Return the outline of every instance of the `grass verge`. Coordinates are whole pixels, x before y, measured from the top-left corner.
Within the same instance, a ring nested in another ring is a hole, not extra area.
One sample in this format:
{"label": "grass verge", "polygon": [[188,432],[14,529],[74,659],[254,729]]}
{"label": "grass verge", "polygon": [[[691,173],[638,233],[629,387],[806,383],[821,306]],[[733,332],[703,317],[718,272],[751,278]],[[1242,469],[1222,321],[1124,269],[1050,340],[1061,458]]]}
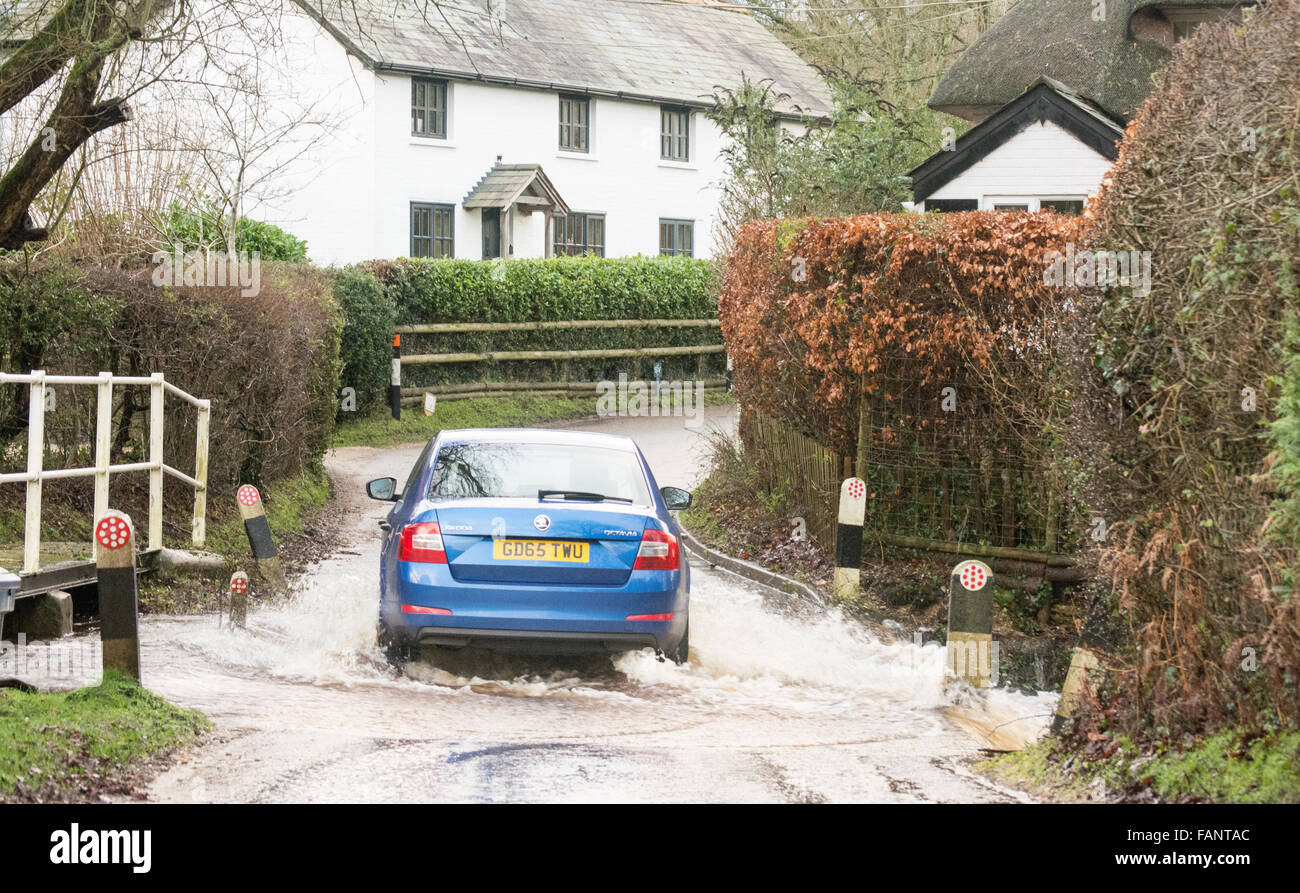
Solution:
{"label": "grass verge", "polygon": [[483,427],[512,427],[594,416],[596,404],[592,398],[546,397],[522,394],[516,396],[439,401],[435,415],[426,415],[421,407],[404,408],[402,421],[393,421],[388,409],[375,409],[357,419],[346,421],[339,425],[333,441],[335,447],[358,446],[386,446],[426,440],[444,429]]}
{"label": "grass verge", "polygon": [[[277,540],[300,535],[309,519],[327,503],[331,495],[330,480],[322,469],[314,469],[301,474],[280,479],[263,488],[263,503],[269,524]],[[242,519],[234,505],[234,497],[232,493],[228,500],[230,504],[217,514],[207,531],[207,549],[226,556],[244,556],[249,554],[249,545]]]}
{"label": "grass verge", "polygon": [[[242,519],[235,506],[233,496],[220,505],[211,505],[205,549],[226,557],[228,565],[225,576],[215,580],[193,575],[173,576],[161,572],[139,576],[139,595],[142,612],[181,614],[215,610],[227,591],[229,574],[239,567],[253,576],[250,548]],[[318,521],[331,495],[330,479],[321,468],[276,480],[264,488],[263,497],[268,520],[287,573],[296,571],[321,557],[329,545],[328,538],[317,537]],[[252,595],[255,604],[264,596],[255,582]]]}
{"label": "grass verge", "polygon": [[1029,748],[977,764],[976,769],[997,780],[1048,799],[1064,801],[1098,800],[1235,803],[1300,803],[1300,732],[1245,735],[1239,730],[1229,730],[1207,737],[1180,750],[1145,753],[1123,736],[1098,736],[1080,753],[1065,747],[1052,737]]}
{"label": "grass verge", "polygon": [[725,553],[754,562],[813,586],[828,587],[833,568],[832,555],[809,537],[802,535],[798,523],[799,512],[790,508],[779,495],[764,490],[758,475],[736,439],[721,435],[711,437],[709,445],[710,475],[696,488],[693,506],[681,515],[682,524],[704,543]]}
{"label": "grass verge", "polygon": [[142,761],[160,757],[187,743],[209,728],[209,721],[199,712],[179,708],[145,689],[128,676],[109,671],[100,685],[61,693],[28,693],[16,690],[0,690],[0,802],[87,800],[104,793],[121,793],[129,790],[129,779]]}

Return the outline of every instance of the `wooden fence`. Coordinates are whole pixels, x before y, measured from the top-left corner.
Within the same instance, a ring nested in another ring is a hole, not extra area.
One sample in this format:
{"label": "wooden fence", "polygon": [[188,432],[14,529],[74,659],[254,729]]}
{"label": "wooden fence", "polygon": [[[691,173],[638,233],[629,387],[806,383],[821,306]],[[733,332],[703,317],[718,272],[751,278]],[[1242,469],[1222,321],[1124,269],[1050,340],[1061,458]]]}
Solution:
{"label": "wooden fence", "polygon": [[784,495],[791,511],[805,520],[809,537],[828,548],[834,549],[836,530],[835,508],[841,481],[852,474],[852,460],[818,444],[815,440],[773,419],[758,413],[746,411],[741,419],[741,436],[760,476],[760,482],[767,490]]}
{"label": "wooden fence", "polygon": [[[633,359],[631,378],[642,379],[645,362],[670,357],[696,356],[696,377],[704,382],[707,391],[726,388],[726,379],[708,378],[707,357],[726,353],[726,345],[713,344],[562,350],[499,350],[455,351],[402,355],[402,366],[444,366],[452,364],[499,363],[539,361],[564,363],[575,360],[608,359]],[[477,323],[438,323],[397,326],[394,331],[400,336],[483,333],[526,332],[540,333],[560,330],[638,328],[720,328],[718,319],[646,319],[642,320],[586,320],[538,322]],[[594,396],[602,381],[573,381],[565,371],[559,377],[547,379],[481,381],[402,388],[403,403],[418,403],[426,393],[434,394],[444,401],[489,396],[503,396],[524,391],[536,396]]]}

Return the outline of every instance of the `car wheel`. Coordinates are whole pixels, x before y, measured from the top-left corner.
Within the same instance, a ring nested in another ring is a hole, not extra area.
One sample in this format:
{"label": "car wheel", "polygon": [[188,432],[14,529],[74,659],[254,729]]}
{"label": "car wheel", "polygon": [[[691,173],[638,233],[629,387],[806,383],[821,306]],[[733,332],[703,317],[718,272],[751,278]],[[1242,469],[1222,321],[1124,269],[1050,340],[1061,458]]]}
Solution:
{"label": "car wheel", "polygon": [[677,647],[671,656],[672,660],[678,665],[682,665],[687,663],[689,659],[689,619],[680,641]]}
{"label": "car wheel", "polygon": [[387,661],[395,665],[409,661],[411,654],[411,646],[404,638],[393,634],[382,621],[377,624],[377,642],[379,647],[384,650]]}

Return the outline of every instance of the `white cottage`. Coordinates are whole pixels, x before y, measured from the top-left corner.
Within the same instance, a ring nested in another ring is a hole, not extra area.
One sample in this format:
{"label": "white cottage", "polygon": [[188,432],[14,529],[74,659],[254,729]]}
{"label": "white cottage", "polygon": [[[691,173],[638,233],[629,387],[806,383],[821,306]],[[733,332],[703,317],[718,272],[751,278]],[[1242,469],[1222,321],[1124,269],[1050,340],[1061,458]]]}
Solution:
{"label": "white cottage", "polygon": [[975,121],[975,126],[912,171],[914,211],[1002,210],[1079,212],[1097,189],[1114,159],[1126,124],[1147,97],[1153,74],[1168,60],[1171,47],[1203,22],[1237,14],[1244,4],[1212,0],[1021,0],[979,37],[945,73],[928,103],[932,108]]}
{"label": "white cottage", "polygon": [[298,68],[318,83],[339,85],[337,101],[345,122],[324,152],[313,153],[313,177],[282,206],[259,211],[307,240],[312,259],[323,264],[402,256],[473,258],[656,254],[709,255],[714,244],[723,134],[704,116],[716,89],[769,79],[782,97],[776,112],[789,127],[829,114],[830,97],[819,75],[747,14],[723,9],[639,0],[464,0],[434,8],[417,0],[299,0]]}

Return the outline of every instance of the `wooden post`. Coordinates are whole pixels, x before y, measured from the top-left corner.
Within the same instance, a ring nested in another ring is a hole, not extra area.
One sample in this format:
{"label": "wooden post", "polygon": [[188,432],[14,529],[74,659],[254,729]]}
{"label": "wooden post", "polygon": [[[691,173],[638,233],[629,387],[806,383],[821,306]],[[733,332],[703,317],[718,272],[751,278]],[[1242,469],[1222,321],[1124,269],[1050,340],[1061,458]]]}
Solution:
{"label": "wooden post", "polygon": [[103,663],[104,670],[118,670],[140,679],[137,588],[134,555],[134,533],[130,518],[121,512],[109,509],[95,524],[95,552]]}
{"label": "wooden post", "polygon": [[109,508],[111,450],[112,436],[112,397],[113,389],[111,372],[100,372],[97,388],[97,416],[95,432],[95,461],[96,471],[94,497],[94,518],[104,517]]}
{"label": "wooden post", "polygon": [[[870,397],[862,389],[859,400],[859,414],[856,453],[856,475],[865,481],[867,477],[871,436],[871,418]],[[865,388],[866,378],[864,373],[861,387]]]}
{"label": "wooden post", "polygon": [[287,585],[259,491],[253,485],[243,485],[237,491],[237,501],[259,574],[272,588],[281,593],[287,591]]}
{"label": "wooden post", "polygon": [[39,568],[41,537],[41,512],[44,435],[45,373],[39,370],[33,370],[34,381],[30,385],[29,406],[27,473],[32,476],[27,482],[23,573],[35,573]]}
{"label": "wooden post", "polygon": [[1051,728],[1054,734],[1059,733],[1067,722],[1091,694],[1092,688],[1088,673],[1099,666],[1099,662],[1095,654],[1085,648],[1076,648],[1072,655],[1071,661]]}
{"label": "wooden post", "polygon": [[954,566],[950,579],[946,676],[966,682],[981,689],[990,687],[992,654],[993,576],[991,569],[980,561],[968,560]]}
{"label": "wooden post", "polygon": [[147,548],[151,551],[162,549],[163,489],[164,476],[163,463],[164,373],[153,373],[150,377],[150,406],[149,437],[150,447],[148,544]]}
{"label": "wooden post", "polygon": [[249,577],[244,571],[236,571],[232,576],[229,583],[231,599],[230,616],[230,625],[242,628],[246,625],[247,607],[247,596],[249,588]]}
{"label": "wooden post", "polygon": [[206,532],[206,489],[209,459],[209,433],[211,406],[210,400],[201,400],[198,406],[196,426],[196,445],[195,478],[200,484],[195,488],[192,527],[192,541],[195,546],[201,547],[205,544]]}
{"label": "wooden post", "polygon": [[841,483],[839,504],[836,545],[836,563],[833,580],[833,594],[836,599],[857,599],[860,594],[860,570],[863,535],[862,530],[865,514],[866,485],[860,478],[848,478]]}
{"label": "wooden post", "polygon": [[392,345],[392,355],[389,397],[392,419],[400,421],[401,416],[401,334],[394,334]]}

